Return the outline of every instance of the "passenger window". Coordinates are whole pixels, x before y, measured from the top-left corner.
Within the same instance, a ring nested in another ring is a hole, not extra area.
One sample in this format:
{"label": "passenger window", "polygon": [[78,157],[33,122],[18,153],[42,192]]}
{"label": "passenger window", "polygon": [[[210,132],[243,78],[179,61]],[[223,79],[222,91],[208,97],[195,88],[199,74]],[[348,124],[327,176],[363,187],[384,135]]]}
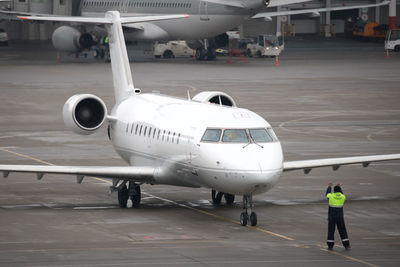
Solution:
{"label": "passenger window", "polygon": [[172,138],[172,143],[174,143],[175,135],[176,133],[174,131]]}
{"label": "passenger window", "polygon": [[157,136],[157,140],[159,140],[161,131],[159,128]]}
{"label": "passenger window", "polygon": [[167,142],[169,142],[170,135],[170,131],[169,130],[167,137]]}
{"label": "passenger window", "polygon": [[154,140],[156,132],[156,128],[154,128],[153,131],[153,137],[152,137]]}
{"label": "passenger window", "polygon": [[269,142],[273,142],[273,140],[271,136],[269,135],[265,129],[250,129],[249,132],[252,139],[255,143]]}
{"label": "passenger window", "polygon": [[137,135],[138,129],[138,125],[136,125],[135,131],[135,135]]}
{"label": "passenger window", "polygon": [[166,131],[164,129],[162,137],[162,141],[164,141],[164,139]]}
{"label": "passenger window", "polygon": [[144,132],[144,137],[146,137],[147,127],[146,125]]}
{"label": "passenger window", "polygon": [[130,130],[131,134],[133,133],[134,125],[132,122],[131,131]]}
{"label": "passenger window", "polygon": [[202,138],[201,141],[212,142],[218,142],[220,139],[221,134],[222,130],[218,129],[207,129]]}
{"label": "passenger window", "polygon": [[126,127],[126,132],[128,132],[129,126],[129,122]]}
{"label": "passenger window", "polygon": [[143,126],[142,125],[140,126],[139,135],[141,135]]}
{"label": "passenger window", "polygon": [[247,135],[246,130],[242,129],[229,129],[224,131],[222,139],[223,142],[244,143],[250,142]]}
{"label": "passenger window", "polygon": [[179,142],[181,134],[179,132],[177,139],[177,144],[179,144]]}

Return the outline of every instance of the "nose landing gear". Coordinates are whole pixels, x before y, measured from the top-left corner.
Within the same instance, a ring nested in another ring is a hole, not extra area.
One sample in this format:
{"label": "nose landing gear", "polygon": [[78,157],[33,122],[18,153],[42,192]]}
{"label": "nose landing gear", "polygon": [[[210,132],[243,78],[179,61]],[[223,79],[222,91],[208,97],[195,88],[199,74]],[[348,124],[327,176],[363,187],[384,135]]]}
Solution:
{"label": "nose landing gear", "polygon": [[256,213],[252,211],[253,204],[252,201],[252,195],[244,195],[243,198],[243,209],[245,209],[245,211],[241,213],[240,218],[240,222],[242,226],[246,226],[249,220],[251,226],[256,226],[257,224],[257,217]]}
{"label": "nose landing gear", "polygon": [[233,204],[235,197],[235,195],[225,193],[221,192],[218,192],[217,194],[216,190],[212,190],[211,194],[212,198],[213,204],[218,205],[222,204],[221,203],[222,198],[224,195],[225,200],[227,205],[229,205]]}

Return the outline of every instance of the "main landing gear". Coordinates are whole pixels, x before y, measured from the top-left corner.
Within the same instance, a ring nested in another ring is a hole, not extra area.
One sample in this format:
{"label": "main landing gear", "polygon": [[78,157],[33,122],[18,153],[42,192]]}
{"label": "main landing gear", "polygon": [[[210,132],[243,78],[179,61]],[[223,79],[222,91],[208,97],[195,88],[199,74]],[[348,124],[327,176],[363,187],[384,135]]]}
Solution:
{"label": "main landing gear", "polygon": [[[118,202],[120,207],[123,208],[127,208],[127,203],[129,199],[130,198],[132,202],[132,207],[140,207],[141,197],[141,193],[140,184],[134,183],[136,182],[124,182],[119,186],[117,187],[118,193]],[[128,188],[126,184],[126,183],[128,183]]]}
{"label": "main landing gear", "polygon": [[256,226],[257,224],[257,217],[256,213],[252,211],[253,204],[252,201],[252,195],[244,195],[243,198],[243,209],[245,209],[245,211],[241,213],[240,218],[240,222],[242,226],[246,226],[249,221],[251,226]]}
{"label": "main landing gear", "polygon": [[223,195],[225,199],[227,205],[229,205],[233,204],[235,197],[235,195],[225,193],[221,192],[218,192],[217,194],[216,190],[212,190],[211,194],[212,198],[213,204],[217,205],[221,204],[222,199]]}

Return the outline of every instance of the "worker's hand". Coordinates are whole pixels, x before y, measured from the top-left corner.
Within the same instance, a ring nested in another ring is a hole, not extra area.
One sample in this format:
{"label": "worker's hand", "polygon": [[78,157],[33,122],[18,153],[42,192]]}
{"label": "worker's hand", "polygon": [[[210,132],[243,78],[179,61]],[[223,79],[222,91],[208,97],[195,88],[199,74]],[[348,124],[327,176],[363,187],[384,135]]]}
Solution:
{"label": "worker's hand", "polygon": [[334,183],[330,182],[329,181],[328,186],[332,186],[333,184]]}
{"label": "worker's hand", "polygon": [[341,183],[339,183],[336,185],[341,187],[343,184]]}

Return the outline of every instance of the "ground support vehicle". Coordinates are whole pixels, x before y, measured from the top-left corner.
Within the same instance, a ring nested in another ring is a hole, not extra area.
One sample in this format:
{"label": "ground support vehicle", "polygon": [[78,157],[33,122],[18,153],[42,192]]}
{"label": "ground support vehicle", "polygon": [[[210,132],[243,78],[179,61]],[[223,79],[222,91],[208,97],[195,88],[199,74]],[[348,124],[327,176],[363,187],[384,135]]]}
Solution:
{"label": "ground support vehicle", "polygon": [[258,37],[257,42],[252,44],[247,44],[246,54],[250,57],[275,57],[280,55],[280,54],[284,49],[284,45],[283,38],[282,36],[268,35],[261,35],[259,36]]}
{"label": "ground support vehicle", "polygon": [[385,41],[385,50],[393,50],[397,52],[400,52],[400,29],[392,29],[394,30],[389,30],[387,33]]}
{"label": "ground support vehicle", "polygon": [[193,57],[195,53],[195,51],[189,47],[185,41],[169,41],[171,42],[163,43],[156,43],[156,44],[154,48],[154,57],[156,58],[160,58],[162,57],[166,59],[170,58],[179,57]]}

